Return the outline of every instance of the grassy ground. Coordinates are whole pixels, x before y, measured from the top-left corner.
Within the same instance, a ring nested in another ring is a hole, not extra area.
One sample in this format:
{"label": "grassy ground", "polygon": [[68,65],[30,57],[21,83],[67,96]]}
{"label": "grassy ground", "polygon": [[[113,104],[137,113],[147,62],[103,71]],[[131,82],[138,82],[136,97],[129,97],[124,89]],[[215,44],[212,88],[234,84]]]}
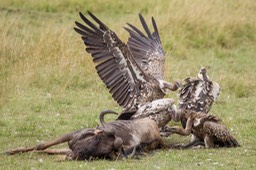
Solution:
{"label": "grassy ground", "polygon": [[[0,144],[0,152],[19,146],[30,146],[53,138],[64,133],[84,127],[94,127],[99,123],[98,118],[99,112],[105,109],[122,110],[113,100],[96,73],[93,64],[89,55],[85,53],[83,44],[80,38],[73,30],[75,20],[79,20],[78,11],[91,11],[100,18],[119,35],[123,41],[127,41],[128,34],[121,28],[128,22],[139,25],[137,13],[141,12],[149,22],[151,16],[154,16],[157,22],[167,57],[166,66],[166,80],[170,81],[196,75],[201,66],[210,66],[209,74],[212,79],[220,83],[222,90],[218,101],[213,107],[211,112],[220,116],[241,144],[241,148],[190,150],[180,151],[176,150],[162,151],[157,151],[139,160],[79,162],[59,162],[60,157],[31,153],[12,156],[0,155],[0,169],[126,169],[247,169],[256,169],[256,138],[255,110],[256,97],[256,64],[255,60],[256,46],[256,2],[252,0],[223,1],[219,0],[205,1],[201,0],[189,1],[185,0],[157,1],[146,0],[137,2],[137,0],[125,1],[96,0],[92,1],[69,0],[57,1],[43,0],[39,2],[31,0],[0,1]],[[180,142],[187,142],[189,138],[173,136],[165,140],[171,143]],[[177,99],[175,92],[166,96]]]}

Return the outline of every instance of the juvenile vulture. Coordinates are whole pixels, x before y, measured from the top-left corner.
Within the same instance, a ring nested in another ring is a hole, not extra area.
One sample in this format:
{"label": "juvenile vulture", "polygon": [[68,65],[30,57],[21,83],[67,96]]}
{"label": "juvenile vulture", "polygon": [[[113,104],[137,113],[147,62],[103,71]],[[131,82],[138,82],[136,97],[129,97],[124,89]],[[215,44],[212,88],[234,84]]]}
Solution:
{"label": "juvenile vulture", "polygon": [[[86,47],[86,51],[91,54],[93,61],[96,65],[96,69],[99,76],[109,90],[114,100],[125,109],[126,116],[121,115],[122,119],[130,119],[131,116],[135,114],[140,107],[157,99],[162,99],[169,89],[173,91],[177,90],[179,86],[179,82],[171,83],[164,81],[164,66],[165,58],[163,49],[156,24],[154,18],[152,18],[152,24],[154,29],[154,33],[151,33],[142,15],[139,15],[141,23],[146,33],[146,35],[133,25],[128,24],[129,28],[124,28],[129,32],[130,36],[127,44],[123,43],[113,31],[109,29],[106,25],[90,12],[87,12],[94,22],[92,22],[80,12],[80,18],[84,21],[85,25],[75,21],[76,26],[75,31],[81,35]],[[140,115],[140,117],[147,117],[147,115]]]}
{"label": "juvenile vulture", "polygon": [[177,127],[179,126],[174,126],[170,128],[171,132],[176,133],[180,135],[186,136],[192,133],[198,140],[190,143],[180,147],[182,148],[186,148],[194,145],[199,143],[203,143],[204,144],[206,148],[221,147],[236,147],[240,146],[236,139],[231,135],[229,131],[222,123],[220,118],[214,115],[203,113],[204,112],[187,111],[183,110],[185,111],[180,113],[180,118],[184,118],[187,119],[186,125],[185,128]]}

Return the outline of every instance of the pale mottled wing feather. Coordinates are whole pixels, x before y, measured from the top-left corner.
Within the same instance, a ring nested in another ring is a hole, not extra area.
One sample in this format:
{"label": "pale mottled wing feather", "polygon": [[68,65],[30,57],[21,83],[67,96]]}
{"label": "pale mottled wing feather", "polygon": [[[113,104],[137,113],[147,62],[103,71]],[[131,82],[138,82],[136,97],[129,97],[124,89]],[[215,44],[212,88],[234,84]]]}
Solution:
{"label": "pale mottled wing feather", "polygon": [[190,110],[199,112],[203,112],[208,113],[214,101],[216,100],[219,93],[219,87],[217,83],[214,84],[213,82],[209,81],[203,81],[197,78],[191,79],[192,78],[188,78],[186,79],[185,80],[185,84],[180,88],[179,95],[179,108],[182,109]]}
{"label": "pale mottled wing feather", "polygon": [[174,100],[170,98],[165,98],[163,99],[158,99],[153,101],[149,103],[147,103],[141,106],[140,107],[132,116],[131,119],[135,119],[148,117],[153,120],[155,120],[159,127],[163,127],[164,126],[172,119],[172,114],[173,116],[176,112],[177,111],[176,106],[174,103]]}
{"label": "pale mottled wing feather", "polygon": [[199,88],[200,84],[200,80],[196,79],[187,78],[186,80],[185,78],[185,82],[182,86],[179,91],[179,108],[182,109],[190,110],[199,111],[196,106],[196,100],[195,93],[198,86]]}
{"label": "pale mottled wing feather", "polygon": [[164,66],[165,58],[164,51],[162,45],[157,27],[154,19],[152,16],[152,24],[154,29],[154,33],[151,33],[144,19],[140,13],[139,17],[143,27],[146,33],[146,36],[144,33],[134,26],[128,23],[128,24],[130,28],[124,28],[129,32],[130,36],[128,41],[128,45],[136,61],[139,65],[147,74],[152,76],[156,78],[157,79],[164,79]]}
{"label": "pale mottled wing feather", "polygon": [[75,31],[81,35],[83,40],[86,47],[86,51],[91,54],[93,60],[96,65],[96,69],[99,76],[105,84],[114,98],[121,107],[127,108],[132,107],[136,102],[137,97],[140,95],[140,91],[143,90],[141,86],[147,82],[147,77],[139,67],[132,57],[130,52],[126,45],[117,37],[115,33],[108,28],[108,27],[92,14],[88,12],[91,17],[97,24],[97,26],[89,20],[80,12],[80,16],[86,25],[86,26],[78,22],[75,22],[76,26]]}

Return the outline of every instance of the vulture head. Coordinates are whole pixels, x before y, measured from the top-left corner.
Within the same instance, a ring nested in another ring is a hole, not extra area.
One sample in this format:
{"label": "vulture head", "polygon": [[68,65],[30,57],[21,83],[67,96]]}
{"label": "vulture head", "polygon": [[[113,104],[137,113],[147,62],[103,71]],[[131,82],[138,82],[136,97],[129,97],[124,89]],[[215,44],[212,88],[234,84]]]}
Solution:
{"label": "vulture head", "polygon": [[197,77],[203,81],[210,81],[208,74],[207,76],[207,71],[205,67],[201,67],[201,68],[197,76]]}

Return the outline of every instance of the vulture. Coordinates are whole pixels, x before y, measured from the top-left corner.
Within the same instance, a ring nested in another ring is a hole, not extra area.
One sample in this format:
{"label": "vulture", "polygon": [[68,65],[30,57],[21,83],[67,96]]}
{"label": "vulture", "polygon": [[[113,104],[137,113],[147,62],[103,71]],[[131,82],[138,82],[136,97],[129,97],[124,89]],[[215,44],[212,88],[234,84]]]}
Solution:
{"label": "vulture", "polygon": [[196,78],[191,78],[189,77],[184,80],[185,82],[181,87],[179,91],[179,109],[184,109],[193,111],[202,112],[208,113],[209,112],[214,101],[216,101],[220,91],[220,87],[219,84],[210,80],[205,67],[202,67],[199,72]]}
{"label": "vulture", "polygon": [[187,111],[185,110],[179,114],[181,119],[182,118],[188,119],[187,120],[185,127],[186,128],[182,128],[177,126],[170,127],[170,131],[174,133],[176,133],[180,135],[186,136],[192,133],[198,140],[182,146],[176,145],[175,147],[187,148],[196,144],[198,144],[202,143],[206,148],[223,147],[236,147],[240,146],[236,139],[230,133],[226,126],[222,124],[222,122],[220,118],[214,115],[208,114],[207,114],[203,112]]}
{"label": "vulture", "polygon": [[[169,133],[165,133],[165,131],[169,131],[164,129],[169,127],[164,125],[167,125],[169,121],[173,120],[177,121],[175,116],[177,115],[177,110],[174,100],[170,98],[165,98],[163,99],[158,99],[146,104],[142,105],[136,112],[136,113],[131,116],[130,119],[136,119],[141,118],[148,117],[153,120],[155,120],[159,128],[160,128],[161,134],[162,135],[167,136],[165,135]],[[124,112],[123,115],[119,116],[119,119],[124,115],[126,114]]]}
{"label": "vulture", "polygon": [[[87,51],[91,56],[98,74],[101,79],[109,90],[112,95],[112,97],[120,106],[124,108],[124,116],[121,112],[119,119],[130,119],[131,117],[139,114],[139,117],[147,117],[148,114],[135,113],[140,107],[158,99],[162,99],[169,90],[174,91],[179,88],[179,82],[170,83],[164,80],[164,67],[165,57],[157,26],[153,16],[152,19],[152,23],[154,31],[151,33],[147,24],[141,14],[139,14],[140,21],[146,33],[145,34],[133,25],[128,23],[126,29],[130,35],[127,44],[121,41],[115,33],[110,29],[100,20],[89,11],[87,12],[93,21],[91,21],[80,12],[78,13],[85,24],[75,21],[76,26],[74,29],[77,33],[81,35]],[[169,104],[172,108],[173,103]],[[159,112],[155,112],[156,115]]]}
{"label": "vulture", "polygon": [[[193,78],[187,77],[184,81],[186,82],[180,87],[179,91],[178,96],[179,97],[178,110],[185,110],[189,111],[202,112],[207,114],[210,110],[214,101],[216,101],[217,98],[220,92],[220,87],[218,83],[216,82],[211,81],[208,75],[207,76],[207,71],[205,67],[201,67],[197,77]],[[187,120],[184,116],[180,120],[183,127],[184,128],[185,128]],[[193,135],[193,131],[192,133],[192,141],[194,141],[198,139]]]}

